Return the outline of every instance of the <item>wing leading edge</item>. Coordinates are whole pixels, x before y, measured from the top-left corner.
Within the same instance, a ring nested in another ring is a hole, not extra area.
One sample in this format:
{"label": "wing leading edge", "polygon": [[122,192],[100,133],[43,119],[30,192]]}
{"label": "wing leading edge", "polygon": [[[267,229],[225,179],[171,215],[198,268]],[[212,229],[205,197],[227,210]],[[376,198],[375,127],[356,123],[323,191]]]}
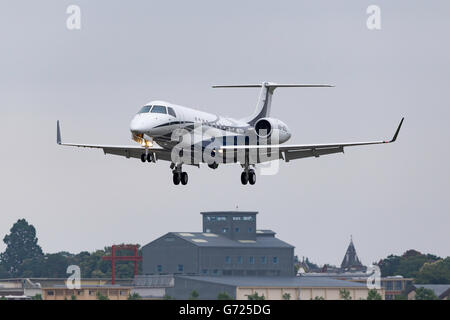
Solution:
{"label": "wing leading edge", "polygon": [[157,159],[165,160],[170,161],[170,153],[168,150],[158,147],[150,147],[146,148],[142,146],[132,145],[134,146],[105,145],[89,144],[67,143],[63,143],[61,137],[61,132],[59,120],[57,122],[57,144],[63,146],[68,146],[85,148],[89,148],[102,149],[105,154],[111,154],[116,155],[123,156],[127,158],[140,158],[143,153],[147,152],[151,152],[156,154]]}

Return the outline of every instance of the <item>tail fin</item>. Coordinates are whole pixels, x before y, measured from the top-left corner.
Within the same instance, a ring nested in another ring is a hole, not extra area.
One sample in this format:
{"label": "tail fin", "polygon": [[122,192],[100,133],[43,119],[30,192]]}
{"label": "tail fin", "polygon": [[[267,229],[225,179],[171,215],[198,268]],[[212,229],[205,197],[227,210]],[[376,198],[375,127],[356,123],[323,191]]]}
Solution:
{"label": "tail fin", "polygon": [[331,85],[301,84],[278,84],[269,82],[265,82],[261,84],[235,85],[216,85],[212,88],[261,88],[259,99],[256,108],[254,112],[251,116],[244,119],[243,120],[253,126],[258,120],[262,118],[269,117],[270,113],[272,98],[274,91],[277,87],[305,87],[303,88],[312,87],[334,87]]}

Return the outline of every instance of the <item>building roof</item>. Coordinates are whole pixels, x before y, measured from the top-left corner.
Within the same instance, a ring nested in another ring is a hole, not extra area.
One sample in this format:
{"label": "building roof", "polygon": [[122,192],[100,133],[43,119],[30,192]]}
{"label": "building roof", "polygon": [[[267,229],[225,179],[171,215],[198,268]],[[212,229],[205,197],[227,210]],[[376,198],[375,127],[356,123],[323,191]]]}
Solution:
{"label": "building roof", "polygon": [[235,210],[233,211],[211,211],[201,212],[202,215],[215,215],[219,214],[224,215],[233,215],[252,214],[258,214],[258,212],[256,211],[241,211]]}
{"label": "building roof", "polygon": [[363,266],[358,257],[352,239],[351,239],[345,255],[343,260],[341,264],[341,269],[346,270],[355,269],[359,269],[363,268]]}
{"label": "building roof", "polygon": [[187,279],[192,280],[239,287],[284,287],[307,288],[323,288],[327,287],[342,288],[365,288],[367,284],[329,278],[324,278],[304,276],[288,277],[247,277],[225,276],[219,277],[197,276],[183,276],[175,276],[175,278]]}
{"label": "building roof", "polygon": [[440,299],[442,299],[446,294],[450,294],[448,292],[450,289],[450,284],[414,284],[414,287],[417,289],[423,287],[423,288],[432,290],[436,296]]}
{"label": "building roof", "polygon": [[209,233],[191,232],[171,232],[165,235],[171,235],[180,238],[193,244],[200,247],[223,247],[256,248],[293,248],[295,247],[279,239],[274,237],[260,236],[257,235],[256,240],[234,240],[218,234]]}

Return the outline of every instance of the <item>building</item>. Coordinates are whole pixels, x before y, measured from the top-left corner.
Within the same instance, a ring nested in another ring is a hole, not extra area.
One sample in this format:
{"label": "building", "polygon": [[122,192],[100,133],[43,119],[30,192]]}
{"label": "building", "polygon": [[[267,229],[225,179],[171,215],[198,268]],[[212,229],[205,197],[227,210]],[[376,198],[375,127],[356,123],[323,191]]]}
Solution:
{"label": "building", "polygon": [[109,300],[127,300],[132,291],[132,286],[110,285],[82,285],[77,289],[70,289],[63,285],[53,285],[53,286],[42,288],[42,300],[97,300],[99,295],[103,296]]}
{"label": "building", "polygon": [[170,232],[146,245],[142,249],[144,275],[189,275],[212,276],[274,276],[287,277],[295,275],[294,266],[294,246],[282,241],[275,236],[275,232],[268,230],[257,230],[256,220],[257,212],[237,211],[219,211],[217,212],[202,212],[203,224],[203,232]]}
{"label": "building", "polygon": [[66,284],[67,278],[11,278],[9,279],[0,279],[0,297],[26,297],[31,298],[40,295],[43,299],[54,300],[58,300],[71,299],[74,295],[77,299],[86,300],[97,299],[97,291],[111,299],[116,299],[116,293],[114,290],[118,289],[122,291],[122,294],[119,293],[121,300],[125,295],[126,291],[126,299],[130,293],[133,293],[132,288],[133,279],[117,279],[115,282],[119,284],[114,287],[109,279],[96,278],[80,279],[81,290],[72,290],[67,288]]}
{"label": "building", "polygon": [[[285,277],[213,277],[191,276],[175,276],[175,286],[166,290],[168,295],[177,299],[188,299],[194,289],[199,294],[198,299],[217,299],[219,294],[224,293],[237,300],[247,300],[249,295],[256,293],[260,296],[264,295],[266,300],[280,300],[288,298],[291,300],[308,300],[312,299],[337,300],[341,299],[340,294],[341,290],[347,290],[353,300],[366,299],[368,295],[369,290],[365,284],[328,278],[313,277],[307,276]],[[377,291],[384,298],[384,293],[382,289]]]}
{"label": "building", "polygon": [[439,300],[450,300],[450,284],[415,284],[408,288],[407,295],[408,300],[415,300],[416,290],[420,288],[423,288],[431,290],[436,296]]}
{"label": "building", "polygon": [[360,261],[356,252],[356,250],[353,243],[352,236],[348,247],[345,255],[341,264],[341,268],[340,268],[342,272],[354,272],[365,271],[366,267],[362,265],[361,261]]}

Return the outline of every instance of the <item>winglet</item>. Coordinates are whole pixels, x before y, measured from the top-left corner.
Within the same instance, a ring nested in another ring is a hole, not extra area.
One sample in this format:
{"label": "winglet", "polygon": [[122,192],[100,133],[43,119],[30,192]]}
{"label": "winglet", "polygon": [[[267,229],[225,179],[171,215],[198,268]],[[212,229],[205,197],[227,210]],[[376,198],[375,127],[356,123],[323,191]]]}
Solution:
{"label": "winglet", "polygon": [[404,120],[404,116],[401,120],[399,125],[391,141],[389,141],[389,143],[394,142],[395,142],[400,131],[402,124]]}
{"label": "winglet", "polygon": [[57,120],[57,144],[60,145],[61,145],[61,136],[60,127],[59,120]]}

